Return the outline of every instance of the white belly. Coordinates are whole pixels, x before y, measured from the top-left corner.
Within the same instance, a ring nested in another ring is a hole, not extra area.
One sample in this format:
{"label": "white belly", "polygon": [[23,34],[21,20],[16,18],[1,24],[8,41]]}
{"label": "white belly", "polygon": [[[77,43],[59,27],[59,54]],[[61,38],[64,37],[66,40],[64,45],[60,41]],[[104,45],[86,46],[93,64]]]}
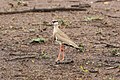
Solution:
{"label": "white belly", "polygon": [[59,40],[58,40],[57,36],[55,41],[60,44],[61,44],[63,43]]}

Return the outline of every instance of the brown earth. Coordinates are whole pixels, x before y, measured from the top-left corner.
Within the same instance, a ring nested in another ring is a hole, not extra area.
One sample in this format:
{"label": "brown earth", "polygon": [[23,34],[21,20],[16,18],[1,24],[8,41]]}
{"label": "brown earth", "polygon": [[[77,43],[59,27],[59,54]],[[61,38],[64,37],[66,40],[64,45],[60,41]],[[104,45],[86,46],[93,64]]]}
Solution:
{"label": "brown earth", "polygon": [[[71,4],[79,4],[77,3],[85,4],[89,4],[92,6],[89,8],[87,8],[87,11],[66,11],[46,12],[33,12],[14,14],[4,14],[0,15],[0,80],[120,80],[120,0],[114,0],[106,2],[99,2],[93,3],[97,0],[35,0],[23,0],[27,4],[22,3],[18,5],[16,0],[0,0],[0,12],[14,11],[21,10],[25,10],[34,8],[43,8],[66,7],[70,7]],[[51,26],[43,25],[43,22],[50,22],[54,19],[60,19],[66,21],[67,26],[62,29],[78,46],[81,42],[83,46],[84,44],[85,52],[79,52],[73,48],[67,47],[65,53],[67,58],[74,60],[74,63],[66,64],[55,64],[55,60],[57,56],[58,52],[59,45],[56,44],[52,41],[47,41],[44,43],[39,44],[39,43],[34,44],[30,44],[31,39],[42,37],[48,39],[52,34],[53,27]],[[95,17],[89,19],[87,17]],[[84,19],[87,18],[87,20]]]}

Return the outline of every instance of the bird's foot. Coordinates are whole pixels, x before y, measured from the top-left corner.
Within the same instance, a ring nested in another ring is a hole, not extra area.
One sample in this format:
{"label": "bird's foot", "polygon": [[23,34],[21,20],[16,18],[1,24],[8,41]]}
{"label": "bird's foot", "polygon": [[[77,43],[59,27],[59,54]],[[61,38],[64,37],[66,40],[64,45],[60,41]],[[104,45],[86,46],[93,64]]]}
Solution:
{"label": "bird's foot", "polygon": [[63,58],[59,61],[62,62],[64,61],[64,58]]}
{"label": "bird's foot", "polygon": [[61,59],[56,59],[55,63],[59,64],[57,63],[63,63],[64,61],[64,59],[59,60]]}
{"label": "bird's foot", "polygon": [[56,59],[55,62],[60,62],[60,59]]}
{"label": "bird's foot", "polygon": [[60,60],[56,60],[55,63],[58,64],[60,63]]}

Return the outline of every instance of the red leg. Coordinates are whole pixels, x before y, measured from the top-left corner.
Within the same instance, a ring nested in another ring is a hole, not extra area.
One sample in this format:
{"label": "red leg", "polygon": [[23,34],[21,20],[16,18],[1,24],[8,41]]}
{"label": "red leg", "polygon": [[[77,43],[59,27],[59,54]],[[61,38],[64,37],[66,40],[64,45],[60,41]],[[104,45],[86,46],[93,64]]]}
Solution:
{"label": "red leg", "polygon": [[59,61],[60,59],[60,53],[59,53],[57,58],[56,61]]}
{"label": "red leg", "polygon": [[65,60],[64,59],[64,45],[61,45],[61,49],[62,57],[61,61]]}
{"label": "red leg", "polygon": [[57,58],[56,61],[59,61],[60,60],[60,56],[62,52],[62,45],[60,45],[60,50]]}

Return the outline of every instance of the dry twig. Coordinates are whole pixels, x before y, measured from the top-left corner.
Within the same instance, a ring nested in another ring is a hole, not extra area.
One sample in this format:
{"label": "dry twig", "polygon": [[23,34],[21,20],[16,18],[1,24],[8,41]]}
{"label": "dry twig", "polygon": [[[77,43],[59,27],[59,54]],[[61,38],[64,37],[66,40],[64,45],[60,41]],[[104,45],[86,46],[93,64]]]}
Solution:
{"label": "dry twig", "polygon": [[36,9],[34,8],[32,9],[20,11],[6,12],[0,12],[0,15],[7,14],[15,14],[22,13],[35,12],[49,12],[62,11],[86,11],[86,9],[80,8],[48,8]]}

